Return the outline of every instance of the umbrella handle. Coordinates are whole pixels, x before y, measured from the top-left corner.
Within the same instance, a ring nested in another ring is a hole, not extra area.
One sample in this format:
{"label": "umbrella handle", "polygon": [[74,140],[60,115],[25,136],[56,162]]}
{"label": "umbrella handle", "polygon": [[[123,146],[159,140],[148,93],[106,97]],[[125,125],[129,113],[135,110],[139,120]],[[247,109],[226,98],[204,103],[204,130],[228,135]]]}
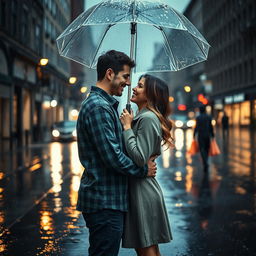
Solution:
{"label": "umbrella handle", "polygon": [[129,103],[127,103],[126,106],[127,111],[130,113],[131,113],[131,104]]}

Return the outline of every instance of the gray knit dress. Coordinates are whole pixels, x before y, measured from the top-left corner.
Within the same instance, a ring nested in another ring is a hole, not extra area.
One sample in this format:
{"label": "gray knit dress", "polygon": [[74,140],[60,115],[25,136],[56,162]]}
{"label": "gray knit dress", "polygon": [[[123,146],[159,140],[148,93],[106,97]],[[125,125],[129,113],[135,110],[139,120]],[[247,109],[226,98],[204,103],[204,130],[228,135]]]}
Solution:
{"label": "gray knit dress", "polygon": [[[122,246],[125,248],[142,248],[161,243],[166,243],[171,241],[172,237],[167,213],[161,188],[155,178],[141,178],[129,177],[129,210],[125,218],[125,222],[124,233],[122,241]],[[134,119],[132,124],[132,128],[123,132],[126,149],[129,156],[138,166],[142,166],[146,164],[149,158],[153,155],[161,155],[161,147],[162,135],[160,121],[154,113],[144,107]]]}

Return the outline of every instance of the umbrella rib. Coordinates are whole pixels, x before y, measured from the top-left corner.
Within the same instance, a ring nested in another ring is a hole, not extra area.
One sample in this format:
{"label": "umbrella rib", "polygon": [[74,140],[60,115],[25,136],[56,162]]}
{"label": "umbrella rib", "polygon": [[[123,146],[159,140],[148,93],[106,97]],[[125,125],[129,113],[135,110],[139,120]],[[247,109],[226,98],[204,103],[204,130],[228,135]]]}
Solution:
{"label": "umbrella rib", "polygon": [[140,13],[147,12],[153,10],[163,9],[163,6],[161,5],[157,6],[154,6],[149,8],[145,8],[145,9],[140,11],[139,13],[142,14]]}
{"label": "umbrella rib", "polygon": [[[87,18],[83,23],[83,26],[89,25],[85,23],[88,21],[92,14],[94,14],[97,9],[103,4],[101,3],[99,3]],[[123,12],[122,14],[115,15],[117,16],[115,17],[121,16],[120,21],[124,16]],[[118,9],[122,10],[124,9],[120,8]],[[114,21],[117,22],[119,21]],[[118,5],[117,7],[119,7]]]}
{"label": "umbrella rib", "polygon": [[164,38],[167,46],[171,54],[175,64],[176,64],[176,68],[175,66],[176,69],[178,65],[177,64],[177,60],[175,58],[171,48],[169,44],[169,42],[166,34],[162,28],[161,27],[153,26],[160,30],[163,35]]}
{"label": "umbrella rib", "polygon": [[[149,21],[152,22],[152,25],[159,29],[157,26],[158,25],[154,25],[157,23],[153,21],[155,20],[149,18],[149,15],[146,16],[146,15],[141,14],[141,16],[145,18]],[[170,28],[175,29],[177,28],[172,28],[172,27]],[[151,17],[153,17],[152,14]]]}
{"label": "umbrella rib", "polygon": [[[65,46],[63,50],[62,49],[62,54],[70,42],[75,36],[80,29],[77,29],[73,36],[71,37],[70,38],[68,42]],[[68,34],[69,35],[72,33]]]}
{"label": "umbrella rib", "polygon": [[207,56],[203,50],[201,46],[197,41],[193,35],[189,33],[190,35],[196,43],[201,51],[205,57],[206,59],[207,57]]}
{"label": "umbrella rib", "polygon": [[97,9],[103,4],[101,3],[100,3],[94,7],[96,8],[91,12],[83,23],[82,25],[85,25],[86,23],[92,15],[93,14],[94,14]]}
{"label": "umbrella rib", "polygon": [[113,26],[114,26],[114,24],[110,24],[110,26],[109,24],[106,30],[105,29],[104,35],[103,35],[99,44],[96,50],[93,58],[91,63],[93,63],[90,65],[90,69],[92,65],[93,64],[98,52],[100,47],[101,47],[103,41],[109,29]]}
{"label": "umbrella rib", "polygon": [[155,23],[155,22],[147,16],[146,16],[142,14],[141,15],[141,16],[147,19],[153,23],[154,25]]}

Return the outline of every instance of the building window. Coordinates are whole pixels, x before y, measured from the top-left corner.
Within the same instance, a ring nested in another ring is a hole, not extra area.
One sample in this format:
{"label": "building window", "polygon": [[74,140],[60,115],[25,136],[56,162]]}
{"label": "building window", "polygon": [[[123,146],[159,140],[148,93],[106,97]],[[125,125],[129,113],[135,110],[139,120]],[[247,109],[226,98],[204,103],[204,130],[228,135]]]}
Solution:
{"label": "building window", "polygon": [[249,71],[247,62],[245,62],[244,67],[244,81],[246,85],[248,81],[248,69]]}
{"label": "building window", "polygon": [[44,3],[46,7],[48,7],[49,1],[50,0],[44,0]]}
{"label": "building window", "polygon": [[254,59],[251,59],[250,63],[251,71],[250,76],[250,80],[251,82],[255,81],[255,72],[253,72],[254,70]]}
{"label": "building window", "polygon": [[12,2],[11,11],[11,17],[12,15],[11,24],[11,31],[12,35],[14,35],[15,36],[17,32],[17,7],[18,5],[17,0],[13,0]]}
{"label": "building window", "polygon": [[52,9],[52,0],[49,0],[49,10],[51,13]]}
{"label": "building window", "polygon": [[0,5],[0,15],[1,13],[0,21],[2,26],[5,27],[6,25],[6,2],[3,0],[1,0]]}
{"label": "building window", "polygon": [[29,31],[28,28],[29,24],[28,21],[28,17],[29,15],[27,7],[23,6],[23,8],[21,20],[21,39],[23,43],[26,43],[30,41],[30,36],[28,32]]}
{"label": "building window", "polygon": [[35,49],[38,54],[40,54],[41,50],[40,45],[41,47],[41,29],[39,25],[37,23],[34,28],[35,45]]}
{"label": "building window", "polygon": [[51,26],[50,21],[46,18],[45,17],[44,24],[44,28],[46,36],[47,37],[51,36],[50,35],[50,33],[51,27],[50,29]]}
{"label": "building window", "polygon": [[51,37],[52,33],[52,28],[53,26],[51,22],[49,20],[48,22],[48,32]]}
{"label": "building window", "polygon": [[56,17],[56,10],[57,6],[56,8],[56,4],[57,3],[53,2],[52,11],[54,17]]}

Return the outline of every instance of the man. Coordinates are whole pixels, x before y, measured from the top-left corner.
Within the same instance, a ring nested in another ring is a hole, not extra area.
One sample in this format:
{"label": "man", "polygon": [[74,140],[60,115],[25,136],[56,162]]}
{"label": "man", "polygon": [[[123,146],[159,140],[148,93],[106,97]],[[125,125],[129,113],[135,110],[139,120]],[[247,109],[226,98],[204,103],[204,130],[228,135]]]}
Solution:
{"label": "man", "polygon": [[229,118],[224,110],[223,116],[221,121],[222,123],[223,141],[224,139],[225,141],[227,137],[228,139],[229,125]]}
{"label": "man", "polygon": [[204,172],[208,172],[208,157],[210,145],[210,141],[214,136],[213,127],[211,121],[212,123],[212,118],[207,114],[206,113],[206,109],[204,105],[203,105],[199,107],[200,112],[199,116],[196,119],[196,126],[194,132],[194,138],[198,133],[198,140],[200,153],[203,161]]}
{"label": "man", "polygon": [[144,168],[139,168],[123,153],[124,147],[122,143],[122,128],[117,110],[118,102],[113,96],[121,96],[126,85],[130,85],[130,73],[135,64],[128,56],[121,52],[112,50],[99,57],[97,65],[98,82],[92,87],[90,95],[82,104],[77,124],[78,145],[80,162],[86,168],[82,176],[79,191],[77,209],[82,211],[87,226],[89,230],[89,256],[113,256],[118,255],[123,228],[124,217],[125,213],[128,209],[128,193],[127,189],[128,185],[128,175],[144,178],[147,176],[155,176],[156,170],[156,165],[151,159]]}

